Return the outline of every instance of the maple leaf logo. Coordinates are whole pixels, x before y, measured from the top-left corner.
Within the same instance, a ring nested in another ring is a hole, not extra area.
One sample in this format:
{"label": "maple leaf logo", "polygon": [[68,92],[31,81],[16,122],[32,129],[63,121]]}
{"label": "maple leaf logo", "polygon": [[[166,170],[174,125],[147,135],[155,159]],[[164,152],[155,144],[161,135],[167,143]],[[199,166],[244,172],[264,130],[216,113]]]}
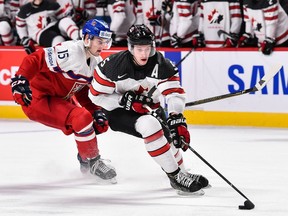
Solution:
{"label": "maple leaf logo", "polygon": [[215,23],[220,24],[220,23],[223,19],[223,15],[219,14],[219,12],[215,9],[210,13],[212,14],[208,15],[208,19],[210,22],[210,24]]}

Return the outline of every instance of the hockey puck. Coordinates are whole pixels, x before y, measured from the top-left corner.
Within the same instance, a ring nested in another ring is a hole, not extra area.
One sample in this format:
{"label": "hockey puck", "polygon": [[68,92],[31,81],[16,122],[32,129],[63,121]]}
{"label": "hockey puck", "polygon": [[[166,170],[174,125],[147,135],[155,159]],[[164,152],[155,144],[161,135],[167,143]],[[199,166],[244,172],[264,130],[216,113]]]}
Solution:
{"label": "hockey puck", "polygon": [[246,200],[244,203],[244,205],[240,205],[238,208],[241,210],[250,210],[254,208],[255,206],[250,200]]}

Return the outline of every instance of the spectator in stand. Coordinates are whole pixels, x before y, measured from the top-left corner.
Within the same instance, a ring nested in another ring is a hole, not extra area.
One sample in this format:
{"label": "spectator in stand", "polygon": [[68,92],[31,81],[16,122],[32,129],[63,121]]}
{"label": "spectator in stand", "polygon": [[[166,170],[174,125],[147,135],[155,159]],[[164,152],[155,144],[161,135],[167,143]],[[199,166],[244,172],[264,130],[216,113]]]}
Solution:
{"label": "spectator in stand", "polygon": [[138,0],[137,8],[136,13],[137,18],[136,19],[136,24],[144,24],[152,31],[156,38],[156,46],[169,47],[170,47],[170,40],[169,27],[170,25],[169,14],[162,9],[163,6],[162,1],[152,0]]}
{"label": "spectator in stand", "polygon": [[194,47],[204,46],[217,48],[218,47],[236,47],[239,36],[240,31],[242,22],[242,18],[240,4],[239,0],[225,0],[221,1],[211,0],[206,0],[200,2],[200,12],[199,29],[198,27],[199,34],[194,36],[192,42]]}
{"label": "spectator in stand", "polygon": [[239,47],[247,46],[250,38],[256,37],[258,41],[258,45],[259,49],[263,54],[268,55],[272,53],[275,46],[281,46],[288,47],[288,16],[277,0],[264,1],[256,0],[244,0],[244,14],[245,28],[245,32],[242,36],[239,41]]}
{"label": "spectator in stand", "polygon": [[126,0],[108,0],[108,3],[107,8],[111,18],[111,21],[110,28],[113,32],[113,46],[116,46],[127,47],[127,36],[126,34],[131,25],[135,23],[136,19],[136,15],[135,12],[137,4],[136,1]]}
{"label": "spectator in stand", "polygon": [[54,46],[59,43],[69,39],[73,39],[76,40],[80,38],[79,29],[73,20],[63,11],[58,3],[52,0],[34,0],[21,6],[17,14],[16,19],[16,26],[17,32],[21,41],[20,43],[24,46],[25,51],[29,54],[35,51],[34,42],[41,46],[46,47]]}
{"label": "spectator in stand", "polygon": [[173,15],[171,20],[170,27],[171,42],[171,46],[175,48],[182,47],[192,47],[192,35],[196,35],[198,31],[199,21],[199,14],[198,5],[198,0],[175,0],[173,6],[173,13],[171,12]]}
{"label": "spectator in stand", "polygon": [[0,0],[0,45],[8,46],[15,45],[16,41],[16,38],[14,37],[13,26],[11,20],[11,16],[8,1],[2,0]]}

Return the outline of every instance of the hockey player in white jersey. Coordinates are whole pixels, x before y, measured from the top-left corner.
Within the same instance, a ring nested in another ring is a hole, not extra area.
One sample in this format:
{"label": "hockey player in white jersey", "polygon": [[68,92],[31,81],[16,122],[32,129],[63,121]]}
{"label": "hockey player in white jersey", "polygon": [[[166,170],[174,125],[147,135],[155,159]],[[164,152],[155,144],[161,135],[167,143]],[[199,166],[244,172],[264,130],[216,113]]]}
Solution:
{"label": "hockey player in white jersey", "polygon": [[96,14],[96,4],[95,0],[57,0],[57,1],[60,5],[63,11],[65,11],[66,10],[68,14],[72,17],[72,19],[80,29],[86,21],[90,19],[95,18]]}
{"label": "hockey player in white jersey", "polygon": [[27,3],[21,7],[17,14],[16,19],[16,27],[21,43],[24,47],[26,52],[29,54],[35,51],[34,42],[41,46],[46,47],[53,46],[68,39],[72,39],[76,40],[79,39],[79,29],[69,16],[67,16],[67,11],[63,11],[58,3],[54,1],[50,0],[34,0],[31,2]]}
{"label": "hockey player in white jersey", "polygon": [[194,37],[193,46],[196,47],[199,42],[195,39],[199,39],[201,43],[204,38],[205,46],[214,48],[221,47],[233,47],[237,46],[240,31],[242,22],[242,18],[240,5],[239,0],[207,0],[201,1],[200,8],[200,16],[198,32],[199,32],[199,36]]}
{"label": "hockey player in white jersey", "polygon": [[123,46],[127,47],[127,36],[126,34],[130,26],[135,23],[136,19],[136,5],[137,7],[136,1],[126,0],[109,0],[108,3],[107,8],[111,18],[110,28],[113,33],[114,33],[113,42],[113,46]]}
{"label": "hockey player in white jersey", "polygon": [[[128,50],[111,55],[104,60],[97,66],[92,84],[90,88],[89,96],[92,102],[104,108],[112,130],[126,133],[143,139],[146,149],[149,154],[168,176],[171,186],[178,191],[189,193],[204,194],[203,188],[209,185],[208,180],[203,176],[186,172],[180,150],[187,150],[188,146],[183,144],[182,139],[187,143],[191,141],[185,118],[182,113],[185,105],[185,93],[180,84],[178,69],[167,59],[159,52],[155,50],[155,36],[148,27],[143,24],[131,26],[127,34],[128,38]],[[145,105],[158,110],[159,114],[167,124],[165,128],[154,116],[150,115]],[[168,116],[167,121],[159,102],[162,95],[167,99],[169,118]],[[155,87],[156,91],[150,95]]]}
{"label": "hockey player in white jersey", "polygon": [[1,45],[8,46],[15,45],[16,43],[16,39],[14,36],[12,20],[12,16],[11,15],[8,1],[4,0],[0,0],[0,47]]}
{"label": "hockey player in white jersey", "polygon": [[239,44],[240,47],[245,45],[247,43],[248,39],[255,36],[258,40],[259,49],[263,54],[268,55],[272,53],[275,46],[279,46],[288,47],[288,17],[286,13],[277,0],[244,0],[243,4],[244,10],[245,32],[240,39]]}
{"label": "hockey player in white jersey", "polygon": [[181,47],[192,47],[192,35],[196,35],[198,33],[199,19],[199,12],[198,8],[199,8],[198,0],[175,0],[173,6],[173,15],[170,24],[171,46],[176,48]]}
{"label": "hockey player in white jersey", "polygon": [[170,45],[170,36],[169,31],[170,21],[169,14],[162,10],[162,1],[158,0],[138,0],[136,15],[137,16],[135,25],[136,24],[144,24],[154,33],[156,41],[156,46],[169,47]]}
{"label": "hockey player in white jersey", "polygon": [[81,171],[98,177],[106,182],[110,183],[110,179],[114,184],[116,175],[115,169],[107,165],[105,161],[101,159],[96,134],[102,133],[108,130],[108,122],[100,107],[92,103],[88,97],[89,86],[93,78],[93,74],[96,66],[102,59],[99,53],[104,49],[108,49],[111,45],[111,32],[107,24],[99,20],[93,19],[86,22],[83,28],[83,39],[76,41],[66,41],[53,47],[41,48],[31,54],[26,56],[24,59],[11,83],[13,97],[16,103],[21,105],[22,109],[29,119],[59,130],[66,135],[74,134],[75,141],[77,145]]}

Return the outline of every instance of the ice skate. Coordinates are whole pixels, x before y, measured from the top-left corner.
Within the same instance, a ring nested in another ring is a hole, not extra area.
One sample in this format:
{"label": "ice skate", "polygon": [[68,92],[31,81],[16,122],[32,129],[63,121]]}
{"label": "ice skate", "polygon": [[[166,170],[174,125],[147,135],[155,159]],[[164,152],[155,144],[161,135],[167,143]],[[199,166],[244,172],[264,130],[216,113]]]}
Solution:
{"label": "ice skate", "polygon": [[100,178],[100,180],[104,180],[103,183],[106,182],[106,183],[109,182],[114,184],[117,183],[116,178],[116,174],[117,176],[115,169],[109,165],[107,165],[105,164],[103,159],[100,158],[100,155],[98,155],[98,156],[92,159],[88,160],[88,163],[90,168],[90,172],[91,174]]}
{"label": "ice skate", "polygon": [[208,179],[207,178],[203,176],[198,174],[194,174],[187,172],[185,172],[189,177],[201,183],[202,187],[202,189],[206,189],[211,188],[211,184],[210,186]]}
{"label": "ice skate", "polygon": [[197,196],[204,195],[204,191],[202,189],[202,184],[194,178],[193,178],[186,173],[182,172],[179,167],[178,171],[177,169],[174,173],[167,174],[169,178],[171,186],[176,190],[179,195],[192,195]]}
{"label": "ice skate", "polygon": [[80,169],[83,174],[89,174],[97,178],[97,182],[103,184],[110,183],[114,184],[117,183],[116,176],[117,175],[115,170],[112,166],[105,164],[104,160],[100,158],[100,154],[96,157],[85,161],[81,158],[79,154],[77,156],[80,163]]}

